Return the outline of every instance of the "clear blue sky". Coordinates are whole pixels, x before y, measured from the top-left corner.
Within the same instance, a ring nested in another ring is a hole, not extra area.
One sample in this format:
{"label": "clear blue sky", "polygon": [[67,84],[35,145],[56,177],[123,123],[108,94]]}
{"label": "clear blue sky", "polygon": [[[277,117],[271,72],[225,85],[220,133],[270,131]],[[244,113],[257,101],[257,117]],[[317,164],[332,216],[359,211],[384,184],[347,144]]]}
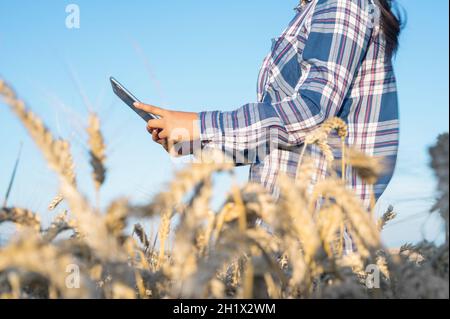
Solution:
{"label": "clear blue sky", "polygon": [[[72,140],[81,187],[88,194],[92,194],[85,132],[88,104],[101,115],[108,146],[108,179],[102,194],[104,202],[117,196],[127,196],[136,201],[146,201],[170,179],[174,165],[160,148],[152,143],[145,130],[145,124],[118,101],[111,91],[108,81],[109,75],[114,75],[144,101],[181,110],[199,111],[216,109],[231,110],[256,99],[256,79],[262,60],[270,48],[271,38],[277,36],[292,18],[297,0],[239,0],[217,1],[206,0],[124,1],[89,0],[51,1],[16,0],[0,2],[0,76],[13,83],[19,93],[44,120],[57,135]],[[398,220],[385,230],[384,239],[390,245],[398,245],[404,242],[420,240],[424,234],[431,240],[436,239],[440,226],[436,219],[428,218],[427,210],[432,204],[435,182],[428,166],[427,148],[439,133],[448,131],[448,87],[449,83],[448,64],[448,0],[427,1],[401,0],[401,4],[408,14],[408,22],[401,39],[401,47],[395,62],[399,86],[401,113],[401,146],[396,176],[378,205],[379,213],[383,212],[389,204],[393,204],[399,214]],[[47,168],[41,156],[18,122],[4,105],[0,104],[0,201],[6,189],[20,142],[24,142],[22,161],[10,200],[11,205],[23,206],[42,213],[42,219],[47,222],[55,214],[46,212],[47,203],[57,191],[57,179]],[[81,12],[81,29],[67,29],[65,7],[71,3],[79,4]],[[240,181],[246,180],[246,169],[239,169]],[[83,101],[80,92],[87,97],[88,102]]]}

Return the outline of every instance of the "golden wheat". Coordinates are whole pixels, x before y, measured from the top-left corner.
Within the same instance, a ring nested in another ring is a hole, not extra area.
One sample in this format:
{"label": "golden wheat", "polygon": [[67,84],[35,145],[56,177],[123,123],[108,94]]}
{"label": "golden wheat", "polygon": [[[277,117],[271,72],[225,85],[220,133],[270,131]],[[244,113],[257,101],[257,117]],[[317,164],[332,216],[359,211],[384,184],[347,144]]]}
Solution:
{"label": "golden wheat", "polygon": [[89,115],[89,124],[87,128],[89,138],[89,142],[88,140],[90,151],[89,150],[90,158],[90,163],[93,169],[93,178],[95,187],[98,192],[105,180],[106,172],[105,164],[106,158],[105,151],[106,147],[105,145],[103,136],[100,130],[100,120],[95,112]]}
{"label": "golden wheat", "polygon": [[30,227],[38,231],[40,230],[41,226],[40,220],[38,216],[34,213],[26,209],[16,208],[2,208],[0,211],[0,224],[7,221],[15,223],[15,224]]}
{"label": "golden wheat", "polygon": [[[11,222],[21,225],[15,237],[0,248],[0,298],[286,298],[448,298],[448,240],[441,248],[427,242],[416,246],[408,245],[396,252],[389,251],[381,244],[380,231],[395,216],[392,207],[376,222],[356,195],[345,186],[345,165],[351,166],[368,184],[373,184],[382,172],[381,161],[346,147],[347,127],[342,120],[332,118],[306,137],[295,181],[283,175],[279,179],[280,197],[277,201],[260,185],[249,184],[241,187],[234,184],[225,203],[216,211],[209,206],[213,198],[213,175],[219,172],[232,172],[232,164],[220,152],[211,154],[177,172],[172,182],[149,203],[137,207],[124,199],[113,200],[103,212],[97,202],[96,210],[76,186],[73,162],[68,142],[54,139],[51,133],[15,94],[10,86],[0,79],[0,93],[41,150],[50,166],[59,176],[62,195],[53,202],[54,208],[64,197],[70,209],[56,217],[48,229],[43,229],[37,215],[27,210],[12,207],[0,209],[0,223]],[[304,154],[307,146],[318,147],[330,164],[335,157],[328,143],[328,136],[334,131],[342,139],[342,178],[337,178],[332,165],[328,165],[329,173],[324,179],[314,180],[314,162]],[[91,113],[88,127],[90,158],[97,195],[105,179],[105,146],[98,117]],[[432,149],[433,165],[439,178],[439,200],[434,209],[439,211],[448,223],[448,184],[448,152],[448,135],[440,138],[438,145]],[[152,247],[143,227],[136,223],[131,234],[126,231],[131,217],[150,218],[159,216],[159,250]],[[380,289],[368,289],[365,285],[368,265],[376,265],[382,274]],[[352,253],[344,253],[342,240],[344,231],[349,233],[358,249]],[[74,267],[79,270],[80,289],[70,289],[67,272]],[[179,218],[176,229],[171,229],[172,220],[177,213]],[[70,231],[72,236],[62,236],[63,231]],[[140,244],[132,237],[136,233]]]}
{"label": "golden wheat", "polygon": [[[17,97],[14,91],[5,81],[1,80],[0,85],[0,96],[2,96],[5,102],[20,120],[34,141],[43,153],[50,167],[69,183],[75,185],[76,181],[73,159],[70,150],[70,144],[66,141],[59,139],[55,139],[49,130],[45,126],[43,123],[32,111],[28,110],[24,102]],[[59,194],[50,204],[48,209],[55,209],[58,204],[62,201],[62,197]]]}

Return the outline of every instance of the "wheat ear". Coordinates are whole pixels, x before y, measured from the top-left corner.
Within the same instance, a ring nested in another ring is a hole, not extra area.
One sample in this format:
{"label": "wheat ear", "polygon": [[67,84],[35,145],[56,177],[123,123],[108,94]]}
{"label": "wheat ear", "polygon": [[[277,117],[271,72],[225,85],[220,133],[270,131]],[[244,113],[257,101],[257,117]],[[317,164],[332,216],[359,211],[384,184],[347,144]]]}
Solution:
{"label": "wheat ear", "polygon": [[386,225],[391,221],[396,218],[397,214],[394,212],[394,208],[391,204],[383,215],[378,221],[377,224],[378,228],[380,231],[383,230]]}
{"label": "wheat ear", "polygon": [[[2,96],[5,102],[19,119],[26,129],[34,141],[43,153],[50,167],[69,183],[75,186],[76,182],[73,159],[70,150],[70,145],[67,141],[59,139],[55,139],[51,133],[43,123],[31,110],[27,109],[26,104],[21,100],[17,96],[13,89],[4,81],[0,79],[0,96]],[[61,202],[62,198],[63,197],[59,196],[48,208],[53,209]]]}
{"label": "wheat ear", "polygon": [[89,138],[88,142],[89,146],[90,163],[94,172],[92,174],[95,187],[97,192],[97,197],[103,183],[104,183],[106,175],[105,161],[106,161],[105,149],[106,149],[103,136],[100,129],[100,120],[97,114],[91,113],[89,116],[89,123],[87,129],[87,131]]}
{"label": "wheat ear", "polygon": [[0,208],[0,224],[7,221],[12,222],[18,225],[21,225],[33,228],[33,229],[38,231],[41,229],[41,225],[39,217],[34,213],[26,209],[16,208]]}
{"label": "wheat ear", "polygon": [[371,186],[370,195],[370,206],[372,217],[374,214],[374,210],[376,201],[373,186],[376,182],[384,169],[383,165],[381,161],[380,157],[369,156],[365,154],[358,150],[352,149],[350,148],[347,153],[347,162],[356,172],[358,176]]}

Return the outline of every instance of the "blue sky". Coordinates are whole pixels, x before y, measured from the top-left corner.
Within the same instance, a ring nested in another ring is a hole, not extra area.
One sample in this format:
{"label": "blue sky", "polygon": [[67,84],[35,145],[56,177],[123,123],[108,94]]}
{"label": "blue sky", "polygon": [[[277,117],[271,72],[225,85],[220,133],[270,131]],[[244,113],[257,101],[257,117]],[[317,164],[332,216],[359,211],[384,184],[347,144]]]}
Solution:
{"label": "blue sky", "polygon": [[[103,122],[108,148],[108,178],[102,193],[103,202],[118,196],[127,196],[135,201],[146,201],[169,181],[175,165],[157,145],[153,144],[145,129],[145,124],[118,101],[110,89],[108,79],[112,74],[143,101],[180,110],[231,110],[256,99],[256,79],[262,60],[270,48],[271,39],[281,32],[293,16],[297,0],[240,0],[218,1],[204,0],[136,1],[76,0],[71,1],[31,0],[0,1],[0,76],[12,83],[20,94],[57,135],[72,140],[81,188],[88,194],[93,194],[88,163],[85,127],[89,108],[98,112]],[[438,134],[448,130],[449,101],[448,96],[449,75],[448,70],[448,0],[434,0],[430,4],[417,0],[401,0],[400,4],[407,11],[408,23],[402,35],[400,50],[395,60],[401,108],[401,145],[396,175],[377,207],[381,214],[390,203],[394,205],[400,217],[383,233],[386,244],[393,246],[425,237],[431,240],[442,240],[439,221],[426,213],[432,204],[435,181],[428,165],[427,147],[432,144]],[[21,126],[4,105],[0,103],[0,200],[6,190],[20,142],[24,143],[22,159],[9,203],[42,212],[42,218],[46,223],[56,214],[45,211],[48,203],[57,190],[57,179],[48,169],[41,156]],[[76,3],[81,11],[80,29],[69,29],[65,27],[66,5]],[[246,177],[246,169],[240,167],[238,176],[242,183]],[[217,182],[225,186],[224,177]],[[225,187],[218,187],[222,193]]]}

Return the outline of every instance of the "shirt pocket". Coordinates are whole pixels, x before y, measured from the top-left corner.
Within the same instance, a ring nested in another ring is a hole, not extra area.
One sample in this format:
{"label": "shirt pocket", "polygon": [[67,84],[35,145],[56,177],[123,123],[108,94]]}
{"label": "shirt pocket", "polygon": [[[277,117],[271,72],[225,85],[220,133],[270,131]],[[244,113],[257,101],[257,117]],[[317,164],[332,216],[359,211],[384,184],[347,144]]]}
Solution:
{"label": "shirt pocket", "polygon": [[305,36],[303,32],[299,32],[299,34],[292,36],[288,35],[273,39],[272,54],[272,63],[269,69],[269,73],[268,90],[272,91],[276,98],[274,99],[279,102],[295,94],[296,92],[297,85],[302,75],[302,67],[301,69],[302,55],[304,45],[302,40]]}
{"label": "shirt pocket", "polygon": [[271,58],[271,66],[276,67],[284,64],[287,59],[297,53],[297,36],[283,35],[272,39]]}

